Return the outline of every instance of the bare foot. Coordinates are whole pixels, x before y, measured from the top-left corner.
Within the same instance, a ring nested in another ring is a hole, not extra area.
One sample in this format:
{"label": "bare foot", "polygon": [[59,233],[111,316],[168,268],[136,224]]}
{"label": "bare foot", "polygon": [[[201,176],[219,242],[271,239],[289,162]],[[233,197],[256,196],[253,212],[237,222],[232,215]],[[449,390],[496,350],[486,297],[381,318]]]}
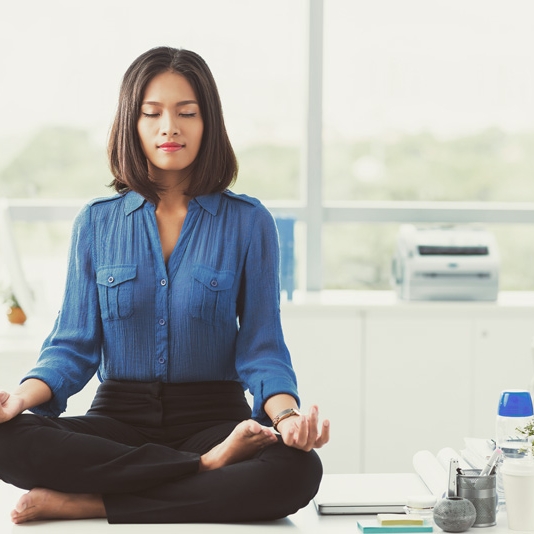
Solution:
{"label": "bare foot", "polygon": [[11,514],[12,521],[17,524],[44,519],[80,519],[106,517],[106,513],[102,499],[100,495],[80,494],[70,494],[62,493],[47,489],[39,488],[34,488],[20,498]]}
{"label": "bare foot", "polygon": [[253,420],[247,420],[238,424],[232,432],[223,442],[216,446],[207,453],[201,456],[199,471],[206,471],[215,469],[251,458],[257,452],[266,446],[271,445],[277,442],[277,438],[273,431]]}

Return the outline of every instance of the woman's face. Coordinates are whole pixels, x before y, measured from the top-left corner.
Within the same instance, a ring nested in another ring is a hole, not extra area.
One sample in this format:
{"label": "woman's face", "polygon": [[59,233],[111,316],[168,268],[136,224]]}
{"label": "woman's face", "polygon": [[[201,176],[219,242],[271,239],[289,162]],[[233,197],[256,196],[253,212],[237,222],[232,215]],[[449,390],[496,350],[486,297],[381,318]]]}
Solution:
{"label": "woman's face", "polygon": [[137,127],[143,151],[147,158],[151,177],[156,180],[167,178],[180,180],[187,177],[187,170],[197,157],[201,144],[203,132],[203,123],[198,102],[195,93],[186,78],[179,74],[172,72],[164,72],[154,77],[149,83],[145,91],[142,103]]}

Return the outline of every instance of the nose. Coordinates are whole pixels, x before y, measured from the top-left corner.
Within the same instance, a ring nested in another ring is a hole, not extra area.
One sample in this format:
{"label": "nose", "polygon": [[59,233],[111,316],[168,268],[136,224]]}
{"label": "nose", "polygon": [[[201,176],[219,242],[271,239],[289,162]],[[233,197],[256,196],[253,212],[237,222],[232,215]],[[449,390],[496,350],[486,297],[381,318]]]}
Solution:
{"label": "nose", "polygon": [[162,135],[166,136],[171,137],[180,133],[179,125],[178,123],[178,119],[175,114],[171,113],[163,113],[162,120],[160,124],[160,128]]}

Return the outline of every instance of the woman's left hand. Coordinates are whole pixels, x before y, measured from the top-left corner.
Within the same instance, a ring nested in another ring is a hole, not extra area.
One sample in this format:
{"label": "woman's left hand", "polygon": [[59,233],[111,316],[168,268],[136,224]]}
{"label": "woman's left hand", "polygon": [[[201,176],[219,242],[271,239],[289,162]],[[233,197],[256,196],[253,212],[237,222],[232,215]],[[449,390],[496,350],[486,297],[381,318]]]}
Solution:
{"label": "woman's left hand", "polygon": [[318,406],[312,406],[308,415],[293,416],[284,419],[278,424],[277,429],[286,445],[306,451],[321,447],[329,441],[329,436],[330,424],[328,420],[324,420],[319,428]]}

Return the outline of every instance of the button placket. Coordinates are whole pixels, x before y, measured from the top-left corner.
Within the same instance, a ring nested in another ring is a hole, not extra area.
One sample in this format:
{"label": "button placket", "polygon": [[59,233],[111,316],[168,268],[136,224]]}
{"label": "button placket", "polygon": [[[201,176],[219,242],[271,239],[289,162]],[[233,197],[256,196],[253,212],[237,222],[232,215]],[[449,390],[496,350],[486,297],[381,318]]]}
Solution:
{"label": "button placket", "polygon": [[168,358],[168,331],[166,327],[167,323],[168,307],[168,280],[165,278],[159,278],[157,284],[162,292],[157,298],[156,319],[157,323],[156,344],[156,353],[155,355],[157,367],[156,374],[161,378],[165,377],[167,372],[166,370]]}

